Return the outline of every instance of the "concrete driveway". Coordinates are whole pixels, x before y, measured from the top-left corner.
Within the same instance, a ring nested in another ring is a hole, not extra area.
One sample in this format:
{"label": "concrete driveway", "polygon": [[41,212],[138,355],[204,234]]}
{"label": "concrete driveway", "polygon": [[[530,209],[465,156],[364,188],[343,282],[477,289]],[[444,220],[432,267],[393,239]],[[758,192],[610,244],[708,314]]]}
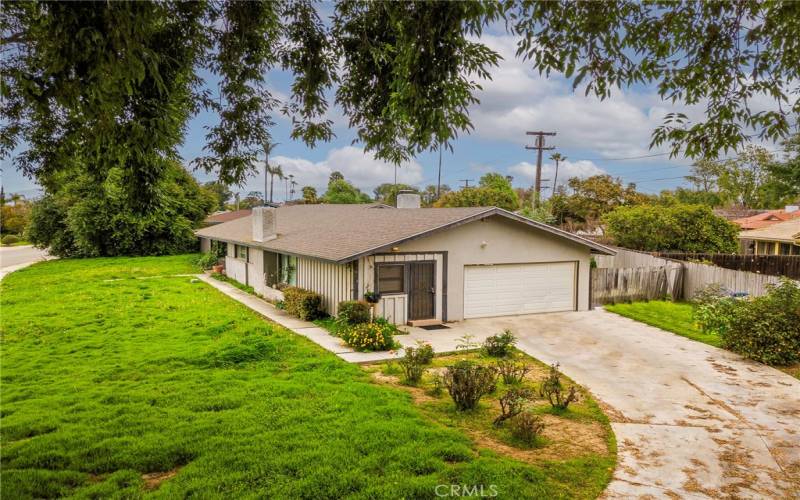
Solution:
{"label": "concrete driveway", "polygon": [[0,247],[0,279],[10,273],[39,261],[46,260],[50,257],[45,250],[38,249],[30,245],[11,247]]}
{"label": "concrete driveway", "polygon": [[[446,332],[439,340],[452,339],[467,333],[474,334],[477,341],[509,327],[519,338],[518,348],[546,363],[560,362],[563,372],[586,387],[607,407],[618,442],[619,464],[605,496],[617,498],[800,498],[800,381],[772,368],[745,360],[734,354],[660,330],[602,310],[471,320],[454,324],[450,330],[426,332],[428,340]],[[415,330],[412,337],[423,336]]]}

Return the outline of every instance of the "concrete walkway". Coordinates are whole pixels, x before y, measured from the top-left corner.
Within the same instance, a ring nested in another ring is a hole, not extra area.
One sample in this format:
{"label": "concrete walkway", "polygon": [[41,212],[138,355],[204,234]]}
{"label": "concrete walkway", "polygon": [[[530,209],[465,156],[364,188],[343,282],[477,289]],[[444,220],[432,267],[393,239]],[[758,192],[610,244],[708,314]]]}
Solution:
{"label": "concrete walkway", "polygon": [[[800,498],[800,381],[786,374],[738,356],[602,310],[588,312],[560,313],[471,320],[449,324],[447,329],[431,331],[409,327],[410,334],[395,337],[405,347],[428,341],[437,353],[453,352],[467,334],[475,343],[509,328],[517,335],[519,349],[546,363],[559,362],[565,374],[589,389],[604,406],[618,441],[618,467],[604,496],[610,498]],[[304,336],[348,361],[359,363],[399,358],[404,352],[357,353],[311,322],[298,320],[266,302],[204,274],[200,279],[264,316]]]}

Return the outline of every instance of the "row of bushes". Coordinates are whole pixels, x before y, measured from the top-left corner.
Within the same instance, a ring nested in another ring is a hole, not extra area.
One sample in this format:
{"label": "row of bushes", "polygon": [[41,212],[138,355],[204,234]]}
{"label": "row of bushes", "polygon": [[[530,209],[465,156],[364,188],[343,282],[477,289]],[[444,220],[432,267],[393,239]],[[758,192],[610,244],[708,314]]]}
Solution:
{"label": "row of bushes", "polygon": [[777,285],[771,286],[767,294],[759,297],[737,298],[720,285],[710,285],[699,292],[693,297],[694,319],[705,333],[717,333],[722,340],[724,347],[751,359],[772,365],[787,365],[800,362],[800,287],[794,281],[784,278]]}

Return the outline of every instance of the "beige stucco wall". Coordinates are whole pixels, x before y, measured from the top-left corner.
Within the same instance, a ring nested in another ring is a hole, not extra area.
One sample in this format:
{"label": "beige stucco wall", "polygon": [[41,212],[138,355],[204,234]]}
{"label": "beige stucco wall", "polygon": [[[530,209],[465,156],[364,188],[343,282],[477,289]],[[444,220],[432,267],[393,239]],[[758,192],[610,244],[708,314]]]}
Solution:
{"label": "beige stucco wall", "polygon": [[207,238],[199,238],[200,242],[200,250],[202,253],[206,253],[210,251],[211,245],[211,240]]}
{"label": "beige stucco wall", "polygon": [[447,321],[463,320],[464,284],[464,266],[476,264],[506,264],[537,262],[561,262],[574,261],[578,263],[578,310],[589,310],[590,252],[589,248],[543,231],[536,230],[517,222],[495,216],[479,221],[466,224],[422,238],[398,245],[398,252],[424,252],[447,251]]}

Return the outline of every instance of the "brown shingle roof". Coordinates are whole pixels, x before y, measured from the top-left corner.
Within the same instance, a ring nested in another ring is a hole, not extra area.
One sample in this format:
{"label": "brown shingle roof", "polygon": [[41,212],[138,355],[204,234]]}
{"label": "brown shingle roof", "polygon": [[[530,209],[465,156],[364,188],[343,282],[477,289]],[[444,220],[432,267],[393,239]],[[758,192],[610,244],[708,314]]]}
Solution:
{"label": "brown shingle roof", "polygon": [[792,220],[773,224],[767,227],[746,231],[742,231],[739,235],[740,239],[771,241],[793,242],[800,239],[800,218],[796,218]]}
{"label": "brown shingle roof", "polygon": [[252,212],[252,210],[248,208],[239,210],[222,212],[216,213],[209,216],[205,219],[205,223],[209,225],[222,223],[227,222],[241,218],[249,216]]}
{"label": "brown shingle roof", "polygon": [[286,253],[313,257],[336,262],[345,262],[431,232],[492,215],[500,215],[571,240],[603,253],[614,254],[613,250],[577,236],[494,207],[484,207],[409,209],[397,209],[381,205],[342,205],[327,204],[283,206],[276,208],[277,238],[266,242],[256,242],[252,240],[252,215],[195,231],[198,236],[261,247],[267,249]]}

